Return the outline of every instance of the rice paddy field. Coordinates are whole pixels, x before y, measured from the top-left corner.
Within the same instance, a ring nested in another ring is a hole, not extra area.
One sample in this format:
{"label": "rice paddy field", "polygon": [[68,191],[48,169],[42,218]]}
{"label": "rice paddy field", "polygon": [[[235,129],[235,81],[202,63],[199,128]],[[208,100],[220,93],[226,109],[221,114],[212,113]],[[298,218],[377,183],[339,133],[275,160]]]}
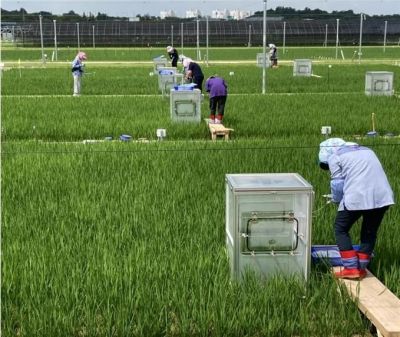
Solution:
{"label": "rice paddy field", "polygon": [[[153,58],[163,53],[164,49],[87,49],[86,75],[82,81],[82,97],[73,97],[70,64],[77,51],[71,47],[58,51],[58,61],[41,64],[41,50],[5,47],[2,51],[1,119],[1,328],[3,336],[77,336],[348,336],[369,334],[370,323],[361,316],[356,306],[323,265],[313,265],[307,284],[293,277],[273,277],[261,281],[251,273],[246,274],[242,282],[231,280],[225,245],[225,175],[229,173],[264,173],[297,172],[314,187],[315,197],[312,218],[312,244],[334,244],[333,223],[337,208],[321,196],[329,192],[329,174],[319,169],[317,161],[322,126],[331,126],[333,135],[371,147],[381,160],[396,197],[400,194],[400,47],[364,47],[361,63],[354,56],[354,48],[343,48],[344,59],[335,59],[335,48],[288,48],[281,56],[279,69],[266,69],[266,94],[262,94],[262,69],[256,66],[256,54],[261,48],[210,48],[208,64],[200,60],[206,78],[217,73],[226,79],[229,92],[223,124],[234,129],[230,141],[211,141],[206,123],[175,123],[171,122],[169,99],[160,95],[156,76],[152,76]],[[400,208],[396,203],[383,220],[370,269],[395,295],[400,296]],[[394,96],[365,96],[364,88],[366,71],[390,71],[394,73]],[[306,57],[313,61],[313,77],[293,77],[292,60]],[[376,116],[377,137],[364,136],[372,129],[371,114]],[[159,127],[167,130],[166,140],[157,142],[156,131]],[[208,118],[208,99],[206,94],[202,104],[202,118]],[[117,141],[121,134],[132,134],[133,142]],[[358,243],[359,223],[352,230],[354,243]],[[194,58],[196,50],[187,48],[183,53]],[[113,137],[114,141],[104,141],[105,137]]]}

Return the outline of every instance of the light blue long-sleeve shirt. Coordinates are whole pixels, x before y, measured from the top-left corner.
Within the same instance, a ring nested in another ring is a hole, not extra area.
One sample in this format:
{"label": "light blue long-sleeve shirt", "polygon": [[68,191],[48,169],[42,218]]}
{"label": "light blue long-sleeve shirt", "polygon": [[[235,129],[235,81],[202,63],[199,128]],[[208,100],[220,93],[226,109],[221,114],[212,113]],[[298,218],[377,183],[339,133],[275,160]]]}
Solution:
{"label": "light blue long-sleeve shirt", "polygon": [[376,155],[371,149],[356,145],[354,146],[345,146],[329,157],[329,167],[331,174],[331,190],[333,201],[340,202],[339,211],[344,210],[344,207],[349,210],[363,210],[379,208],[394,204],[393,192],[380,162]]}
{"label": "light blue long-sleeve shirt", "polygon": [[73,76],[82,76],[84,71],[84,65],[78,57],[76,57],[73,61],[71,65],[72,68],[72,72]]}

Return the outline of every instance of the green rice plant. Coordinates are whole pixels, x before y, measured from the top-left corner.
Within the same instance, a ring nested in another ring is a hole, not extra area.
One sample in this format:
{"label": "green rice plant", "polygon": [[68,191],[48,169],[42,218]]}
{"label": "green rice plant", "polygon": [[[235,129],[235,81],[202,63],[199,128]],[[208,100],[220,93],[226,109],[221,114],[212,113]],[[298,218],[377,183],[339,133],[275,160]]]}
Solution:
{"label": "green rice plant", "polygon": [[[282,141],[250,141],[237,144],[200,142],[191,144],[168,142],[141,144],[102,143],[87,147],[81,144],[6,143],[3,150],[2,218],[4,255],[2,293],[3,332],[25,336],[54,335],[67,336],[72,334],[153,336],[160,335],[273,335],[320,335],[328,332],[333,335],[345,335],[365,332],[367,328],[347,295],[337,296],[337,285],[329,275],[314,273],[306,286],[293,279],[272,278],[264,284],[249,273],[242,284],[230,281],[228,263],[224,247],[224,177],[225,173],[298,171],[318,189],[321,183],[314,178],[319,169],[311,158],[317,151],[317,146],[295,150],[292,143],[281,149]],[[320,232],[319,223],[326,218],[316,218],[315,230]],[[17,202],[19,206],[16,213],[14,206]],[[321,312],[321,302],[326,304]]]}
{"label": "green rice plant", "polygon": [[[93,78],[84,78],[84,94],[79,98],[71,96],[72,81],[68,66],[35,69],[21,68],[21,79],[18,68],[4,72],[2,94],[1,210],[2,238],[1,329],[6,336],[300,336],[344,336],[368,334],[368,325],[360,316],[356,306],[338,285],[324,266],[313,266],[308,284],[293,278],[272,277],[264,282],[248,271],[241,283],[231,280],[225,245],[225,174],[230,173],[264,173],[297,172],[310,182],[315,192],[312,225],[312,244],[334,244],[333,224],[336,208],[321,196],[329,191],[329,174],[319,169],[317,162],[322,125],[331,125],[332,134],[371,147],[381,160],[395,194],[400,192],[398,137],[381,137],[387,133],[399,134],[397,97],[369,97],[364,94],[364,78],[366,70],[392,70],[398,76],[398,67],[383,65],[333,65],[328,72],[327,65],[315,65],[314,72],[322,78],[297,79],[292,77],[290,65],[267,70],[267,95],[260,94],[261,70],[254,65],[214,64],[204,68],[206,77],[217,72],[226,78],[229,88],[225,124],[235,129],[229,142],[211,142],[206,124],[171,123],[169,101],[158,93],[156,76],[151,78],[152,64],[144,64],[143,68],[117,65],[108,67],[87,64],[97,71]],[[384,219],[370,269],[395,295],[400,296],[399,250],[397,242],[399,206],[393,205]],[[368,139],[364,134],[371,129],[371,113],[376,113],[378,137]],[[167,128],[166,141],[156,141],[156,128]],[[132,134],[134,142],[117,141],[120,134]],[[208,98],[202,104],[202,118],[208,117]],[[352,231],[356,243],[359,224]],[[113,136],[113,141],[103,141],[105,136]],[[139,142],[137,138],[147,138],[149,142]],[[82,142],[91,138],[100,142]],[[115,49],[115,59],[121,50]]]}
{"label": "green rice plant", "polygon": [[[338,52],[338,58],[336,59],[336,46],[320,47],[284,47],[280,46],[279,42],[275,42],[278,47],[278,56],[280,60],[290,60],[303,58],[323,61],[328,60],[349,61],[353,60],[358,61],[358,46],[347,46],[339,47]],[[94,48],[88,47],[84,49],[91,61],[114,61],[135,62],[152,61],[152,59],[161,55],[167,57],[166,48],[157,48],[151,47],[147,48],[125,47],[118,48],[98,47]],[[256,54],[263,51],[262,46],[250,47],[222,47],[210,46],[207,51],[206,47],[202,42],[199,50],[204,60],[208,50],[208,60],[231,61],[229,60],[256,61]],[[41,48],[2,47],[2,59],[7,62],[14,61],[33,61],[40,62],[42,57]],[[382,46],[364,46],[362,49],[362,60],[380,59],[385,60],[398,60],[400,52],[397,46],[386,46],[385,51]],[[71,62],[76,55],[77,50],[74,46],[69,48],[59,48],[57,53],[58,61],[67,62]],[[179,53],[197,60],[197,48],[189,47],[184,46],[183,50],[177,45]],[[54,48],[45,47],[44,52],[47,56],[49,64],[52,57]],[[342,60],[342,53],[343,52],[344,60]]]}
{"label": "green rice plant", "polygon": [[[330,69],[328,65],[318,65],[313,65],[313,73],[320,77],[293,77],[293,69],[292,65],[282,66],[277,69],[268,69],[266,73],[266,93],[335,93],[352,92],[364,93],[365,87],[365,72],[370,71],[393,71],[396,79],[400,73],[400,68],[392,65],[333,65]],[[85,69],[89,74],[82,79],[82,95],[140,95],[159,94],[157,76],[149,76],[153,74],[153,65],[143,65],[139,67],[118,66],[106,67],[88,63]],[[69,63],[60,68],[13,68],[5,72],[3,78],[2,95],[72,95],[73,80]],[[262,69],[252,65],[222,65],[210,63],[209,67],[202,65],[205,79],[212,75],[217,74],[226,78],[230,94],[262,93]],[[395,80],[394,85],[395,92],[400,91],[400,82]]]}

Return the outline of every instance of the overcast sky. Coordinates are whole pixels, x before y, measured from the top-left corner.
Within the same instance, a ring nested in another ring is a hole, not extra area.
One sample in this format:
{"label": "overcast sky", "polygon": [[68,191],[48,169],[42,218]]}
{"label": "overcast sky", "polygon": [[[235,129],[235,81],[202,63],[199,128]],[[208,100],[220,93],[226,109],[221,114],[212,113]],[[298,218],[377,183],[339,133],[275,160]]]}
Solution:
{"label": "overcast sky", "polygon": [[[186,10],[195,9],[199,9],[202,15],[210,15],[212,10],[217,9],[238,9],[254,11],[259,11],[263,9],[263,0],[146,0],[70,0],[66,1],[56,0],[51,1],[29,0],[20,1],[14,0],[1,0],[1,8],[8,10],[16,10],[23,8],[29,12],[47,11],[56,14],[61,14],[69,12],[71,10],[79,14],[92,12],[94,14],[101,13],[105,13],[112,16],[123,16],[132,17],[138,14],[144,15],[148,14],[156,16],[160,16],[160,11],[173,9],[178,16],[185,16]],[[370,15],[395,14],[400,14],[400,0],[288,0],[284,1],[276,0],[267,0],[267,7],[275,9],[278,6],[292,7],[298,9],[303,9],[306,7],[313,9],[317,8],[331,12],[335,10],[352,10],[356,13],[365,13]]]}

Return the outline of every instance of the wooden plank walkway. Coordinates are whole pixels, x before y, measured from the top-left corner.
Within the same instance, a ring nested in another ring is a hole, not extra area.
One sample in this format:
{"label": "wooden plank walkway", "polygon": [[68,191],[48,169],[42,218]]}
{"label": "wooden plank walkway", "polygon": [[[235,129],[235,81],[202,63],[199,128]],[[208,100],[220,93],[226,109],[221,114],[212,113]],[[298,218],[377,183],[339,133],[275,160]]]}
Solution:
{"label": "wooden plank walkway", "polygon": [[[359,308],[363,313],[372,323],[376,328],[379,335],[386,337],[400,337],[400,299],[395,296],[390,290],[371,273],[368,271],[367,275],[364,279],[360,280],[338,279],[339,283],[344,285],[352,299],[356,302]],[[339,270],[339,267],[334,267],[334,271]]]}
{"label": "wooden plank walkway", "polygon": [[216,140],[217,136],[223,136],[225,140],[229,140],[229,135],[230,131],[234,131],[234,129],[228,128],[227,128],[222,124],[217,124],[211,123],[211,120],[209,119],[205,119],[205,121],[207,124],[208,125],[212,140]]}

